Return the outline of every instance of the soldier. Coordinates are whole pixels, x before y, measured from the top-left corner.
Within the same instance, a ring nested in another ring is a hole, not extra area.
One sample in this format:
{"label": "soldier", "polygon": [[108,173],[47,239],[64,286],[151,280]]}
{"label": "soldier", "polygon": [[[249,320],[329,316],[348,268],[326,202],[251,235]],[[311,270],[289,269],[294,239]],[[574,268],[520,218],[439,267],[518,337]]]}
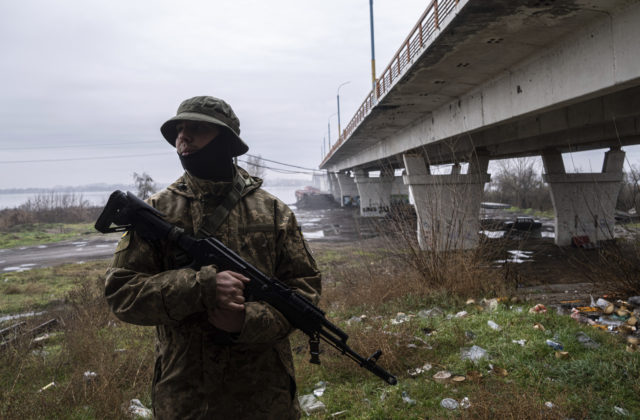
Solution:
{"label": "soldier", "polygon": [[[297,400],[293,362],[288,336],[293,328],[282,314],[265,302],[244,300],[243,289],[249,280],[239,273],[218,270],[214,265],[204,266],[197,271],[190,267],[188,257],[176,247],[164,241],[147,241],[130,231],[119,243],[106,277],[105,294],[113,314],[125,322],[156,327],[157,341],[152,393],[154,416],[158,419],[296,419],[301,416]],[[198,237],[214,236],[267,275],[277,278],[316,304],[321,288],[320,274],[304,240],[292,211],[282,202],[260,188],[262,181],[233,164],[233,157],[247,153],[248,147],[240,137],[239,120],[227,102],[213,97],[201,96],[185,100],[178,108],[177,115],[163,124],[160,130],[165,139],[175,147],[185,172],[175,183],[149,198],[148,202],[164,214],[167,221]]]}

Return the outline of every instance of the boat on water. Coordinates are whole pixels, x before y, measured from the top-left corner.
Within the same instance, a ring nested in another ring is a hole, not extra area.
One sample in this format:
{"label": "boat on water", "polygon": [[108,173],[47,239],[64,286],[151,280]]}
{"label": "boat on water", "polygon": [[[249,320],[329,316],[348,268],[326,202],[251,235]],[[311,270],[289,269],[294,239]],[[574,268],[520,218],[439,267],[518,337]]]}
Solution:
{"label": "boat on water", "polygon": [[327,192],[323,192],[317,188],[310,186],[305,187],[295,191],[296,201],[296,207],[299,209],[322,209],[335,207],[337,204],[332,194]]}

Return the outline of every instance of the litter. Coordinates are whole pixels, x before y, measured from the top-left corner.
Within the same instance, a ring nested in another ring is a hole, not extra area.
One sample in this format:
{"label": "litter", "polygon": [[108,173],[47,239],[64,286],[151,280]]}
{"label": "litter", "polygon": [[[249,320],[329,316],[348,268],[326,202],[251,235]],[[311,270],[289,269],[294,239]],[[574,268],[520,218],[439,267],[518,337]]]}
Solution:
{"label": "litter", "polygon": [[533,325],[533,329],[543,331],[545,331],[545,327],[540,323],[536,323]]}
{"label": "litter", "polygon": [[465,318],[468,314],[468,312],[466,311],[461,311],[455,314],[456,319],[457,318]]}
{"label": "litter", "polygon": [[488,299],[483,299],[482,303],[489,311],[493,311],[497,310],[499,304],[498,299],[494,298],[492,299],[486,300]]}
{"label": "litter", "polygon": [[471,403],[468,397],[464,397],[460,402],[460,407],[464,409],[467,409],[471,407]]}
{"label": "litter", "polygon": [[421,367],[419,367],[414,369],[410,369],[406,372],[411,376],[414,377],[418,375],[428,371],[432,369],[432,365],[431,364],[427,362]]}
{"label": "litter", "polygon": [[524,347],[526,343],[526,341],[525,339],[522,339],[518,340],[512,340],[512,343],[516,344],[520,344],[519,345]]}
{"label": "litter", "polygon": [[505,377],[508,376],[508,373],[506,369],[495,366],[492,366],[492,371],[499,376]]}
{"label": "litter", "polygon": [[451,372],[445,371],[440,371],[433,375],[433,379],[437,382],[442,383],[446,382],[450,379],[452,375]]}
{"label": "litter", "polygon": [[555,357],[558,359],[568,359],[569,357],[569,352],[565,351],[556,351],[555,353]]}
{"label": "litter", "polygon": [[545,402],[545,406],[550,409],[554,408],[555,405],[551,402],[547,401],[549,402]]}
{"label": "litter", "polygon": [[135,418],[151,419],[153,416],[152,410],[149,409],[144,406],[139,399],[132,399],[129,404],[128,413]]}
{"label": "litter", "polygon": [[546,342],[547,345],[551,347],[555,350],[559,351],[563,350],[563,345],[560,343],[547,339]]}
{"label": "litter", "polygon": [[56,383],[54,382],[52,382],[48,384],[41,388],[38,392],[42,392],[48,389],[52,388],[56,386]]}
{"label": "litter", "polygon": [[529,309],[529,313],[545,313],[547,312],[547,308],[542,304],[538,304],[533,307]]}
{"label": "litter", "polygon": [[613,411],[617,414],[624,416],[629,416],[629,412],[625,409],[617,406],[615,406]]}
{"label": "litter", "polygon": [[402,312],[398,312],[395,318],[391,320],[391,324],[395,325],[400,324],[406,322],[410,320],[410,317],[406,315],[406,314]]}
{"label": "litter", "polygon": [[498,324],[491,320],[490,320],[488,321],[487,322],[488,326],[492,329],[497,331],[501,331],[502,329]]}
{"label": "litter", "polygon": [[410,398],[407,392],[403,390],[402,395],[402,400],[406,403],[410,405],[415,405],[416,403],[416,401],[414,399]]}
{"label": "litter", "polygon": [[89,371],[85,371],[83,375],[83,378],[85,382],[91,382],[97,378],[97,373]]}
{"label": "litter", "polygon": [[582,332],[579,332],[576,336],[577,340],[581,343],[583,347],[591,349],[596,349],[600,347],[600,345],[596,342],[592,340],[589,336]]}
{"label": "litter", "polygon": [[326,410],[326,406],[312,394],[307,394],[299,397],[299,402],[300,406],[305,413],[305,414],[309,415],[316,412],[324,411]]}
{"label": "litter", "polygon": [[315,386],[317,387],[313,390],[313,394],[317,397],[321,397],[324,393],[326,389],[326,382],[322,381],[319,381]]}
{"label": "litter", "polygon": [[478,346],[475,345],[470,348],[461,348],[461,359],[466,360],[468,359],[474,362],[476,362],[483,358],[487,358],[488,354],[486,350]]}
{"label": "litter", "polygon": [[441,401],[440,405],[444,408],[448,409],[449,410],[454,410],[458,408],[459,407],[459,403],[455,400],[451,398],[446,398],[442,400]]}
{"label": "litter", "polygon": [[444,313],[440,308],[436,307],[431,309],[426,310],[422,310],[418,312],[417,316],[421,318],[427,318],[440,316],[444,315]]}

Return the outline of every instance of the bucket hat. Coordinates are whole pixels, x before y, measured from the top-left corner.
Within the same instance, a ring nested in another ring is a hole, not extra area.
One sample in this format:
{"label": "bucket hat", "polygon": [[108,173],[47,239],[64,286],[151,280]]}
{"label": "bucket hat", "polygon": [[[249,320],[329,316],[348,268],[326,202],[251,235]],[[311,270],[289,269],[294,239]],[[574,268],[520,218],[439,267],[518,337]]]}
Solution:
{"label": "bucket hat", "polygon": [[211,123],[222,127],[225,134],[224,139],[230,142],[230,150],[233,156],[238,156],[247,152],[249,148],[245,142],[239,137],[240,131],[240,121],[228,103],[221,99],[210,96],[197,96],[183,101],[178,108],[176,115],[164,123],[160,129],[163,136],[171,145],[175,146],[177,135],[176,125],[181,121],[198,121]]}

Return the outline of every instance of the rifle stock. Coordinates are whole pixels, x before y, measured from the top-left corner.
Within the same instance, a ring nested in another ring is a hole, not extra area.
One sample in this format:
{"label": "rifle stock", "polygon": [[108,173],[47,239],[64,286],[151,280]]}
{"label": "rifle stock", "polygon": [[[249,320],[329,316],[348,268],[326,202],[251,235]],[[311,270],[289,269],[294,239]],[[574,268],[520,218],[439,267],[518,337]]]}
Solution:
{"label": "rifle stock", "polygon": [[185,233],[182,229],[163,220],[163,214],[140,199],[130,192],[125,193],[118,190],[113,192],[95,224],[95,228],[102,233],[133,230],[148,240],[166,239],[175,243],[194,259],[194,266],[199,267],[210,264],[215,264],[219,267],[240,273],[251,280],[246,287],[247,300],[260,300],[268,303],[282,313],[295,328],[299,329],[309,337],[311,363],[320,364],[319,355],[319,340],[324,341],[392,386],[397,384],[397,378],[376,364],[382,352],[378,350],[366,359],[347,345],[348,335],[335,325],[326,319],[324,312],[304,297],[298,294],[277,279],[268,277],[218,240],[212,237],[197,239]]}

